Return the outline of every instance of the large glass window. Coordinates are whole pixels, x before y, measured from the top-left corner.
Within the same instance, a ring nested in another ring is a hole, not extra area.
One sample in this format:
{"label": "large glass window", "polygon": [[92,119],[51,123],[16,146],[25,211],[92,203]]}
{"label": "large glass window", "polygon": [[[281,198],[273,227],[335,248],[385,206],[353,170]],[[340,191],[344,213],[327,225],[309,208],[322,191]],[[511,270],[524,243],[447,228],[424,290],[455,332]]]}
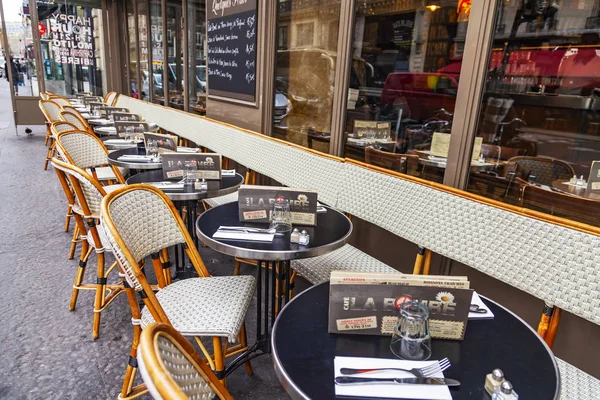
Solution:
{"label": "large glass window", "polygon": [[477,134],[483,144],[481,150],[482,162],[493,165],[482,168],[478,165],[471,168],[468,190],[484,196],[600,226],[600,189],[600,185],[593,183],[600,180],[599,163],[592,167],[593,163],[600,160],[600,1],[499,1],[492,51],[489,63]]}
{"label": "large glass window", "polygon": [[39,92],[38,79],[36,74],[31,22],[29,15],[22,14],[18,5],[9,5],[4,3],[4,15],[6,19],[6,35],[9,47],[8,51],[4,51],[4,58],[1,62],[2,74],[2,79],[8,79],[8,70],[10,67],[13,77],[13,89],[15,94],[19,96],[38,96]]}
{"label": "large glass window", "polygon": [[70,95],[84,91],[102,96],[106,78],[102,70],[104,53],[102,27],[102,15],[99,1],[82,1],[72,0],[59,3],[37,2],[38,18],[42,27],[41,38],[42,59],[44,64],[45,85],[46,89],[61,95]]}
{"label": "large glass window", "polygon": [[129,70],[130,88],[132,96],[133,97],[138,99],[139,95],[137,80],[137,41],[136,18],[134,4],[134,0],[127,0],[127,18],[128,40],[129,62]]}
{"label": "large glass window", "polygon": [[[446,166],[449,139],[456,100],[461,63],[469,16],[464,11],[465,0],[443,1],[404,0],[395,2],[358,2],[356,13],[344,141],[344,156],[371,164],[431,180],[442,182]],[[315,135],[312,140],[326,140],[327,138]]]}
{"label": "large glass window", "polygon": [[187,85],[188,89],[189,107],[189,112],[197,113],[204,115],[206,108],[206,86],[207,82],[206,73],[206,47],[205,43],[206,37],[205,15],[206,9],[206,0],[188,0],[188,16],[187,20],[188,26],[188,77],[189,81]]}
{"label": "large glass window", "polygon": [[[331,118],[334,88],[336,84],[335,71],[337,60],[337,41],[329,38],[337,36],[340,14],[340,0],[315,1],[282,0],[278,2],[278,25],[276,42],[278,48],[276,58],[276,88],[274,102],[274,123],[273,135],[288,141],[327,152],[329,151],[329,137],[331,130]],[[311,140],[313,136],[324,137],[324,141]]]}
{"label": "large glass window", "polygon": [[162,11],[161,0],[150,0],[150,16],[151,24],[150,28],[152,48],[151,56],[152,62],[152,76],[147,78],[152,80],[152,101],[157,104],[164,104],[163,67],[164,62],[163,49],[163,34]]}
{"label": "large glass window", "polygon": [[147,101],[149,100],[149,73],[150,69],[149,64],[150,56],[149,58],[148,39],[148,25],[147,21],[148,15],[148,0],[138,0],[138,30],[139,46],[140,68],[141,89],[140,98]]}
{"label": "large glass window", "polygon": [[168,91],[169,99],[168,97],[169,106],[182,110],[184,109],[183,90],[183,80],[184,78],[183,69],[185,65],[183,57],[183,31],[182,22],[183,18],[181,0],[167,0],[166,17],[167,15],[167,59]]}

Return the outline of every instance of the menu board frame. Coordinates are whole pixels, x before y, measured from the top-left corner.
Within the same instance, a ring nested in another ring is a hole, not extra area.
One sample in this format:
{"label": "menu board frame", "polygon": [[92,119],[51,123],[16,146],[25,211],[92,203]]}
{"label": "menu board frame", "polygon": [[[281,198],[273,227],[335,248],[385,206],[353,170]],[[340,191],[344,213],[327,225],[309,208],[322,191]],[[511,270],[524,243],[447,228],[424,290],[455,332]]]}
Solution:
{"label": "menu board frame", "polygon": [[220,154],[212,153],[164,153],[162,156],[162,165],[163,177],[165,180],[182,178],[186,175],[184,171],[186,162],[194,162],[197,166],[195,173],[197,179],[214,180],[222,180],[222,158]]}
{"label": "menu board frame", "polygon": [[[258,66],[259,58],[257,54],[258,48],[258,23],[261,18],[258,5],[258,0],[249,0],[232,5],[230,2],[213,2],[211,8],[207,3],[206,23],[207,21],[207,44],[208,48],[207,69],[207,98],[212,99],[250,106],[259,108],[258,99],[261,95],[257,77],[259,69]],[[210,51],[211,45],[211,32],[209,28],[210,24],[227,17],[232,17],[240,13],[244,13],[250,11],[254,11],[255,19],[253,26],[255,32],[253,42],[254,51],[253,61],[254,83],[252,95],[237,92],[211,88],[210,68],[215,65],[210,63],[211,55]]]}

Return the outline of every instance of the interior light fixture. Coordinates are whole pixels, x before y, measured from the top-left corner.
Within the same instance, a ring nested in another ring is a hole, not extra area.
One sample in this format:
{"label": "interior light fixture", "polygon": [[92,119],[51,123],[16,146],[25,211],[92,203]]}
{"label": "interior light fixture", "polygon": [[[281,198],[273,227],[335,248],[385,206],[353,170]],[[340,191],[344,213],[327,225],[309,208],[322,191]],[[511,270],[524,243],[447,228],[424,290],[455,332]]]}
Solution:
{"label": "interior light fixture", "polygon": [[436,5],[437,1],[431,1],[431,0],[426,2],[426,6],[424,6],[430,10],[430,11],[434,12],[441,7],[437,3]]}

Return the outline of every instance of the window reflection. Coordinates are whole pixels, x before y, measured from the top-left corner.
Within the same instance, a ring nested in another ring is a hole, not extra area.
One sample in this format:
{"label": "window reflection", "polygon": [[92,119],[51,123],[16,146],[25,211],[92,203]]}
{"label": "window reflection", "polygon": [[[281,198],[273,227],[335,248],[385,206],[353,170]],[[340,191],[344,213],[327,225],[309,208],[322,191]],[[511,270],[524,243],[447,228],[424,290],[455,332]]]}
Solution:
{"label": "window reflection", "polygon": [[510,0],[501,2],[497,11],[498,16],[477,135],[483,140],[482,154],[496,163],[495,169],[487,171],[471,171],[468,190],[488,197],[596,225],[600,225],[600,191],[592,190],[591,180],[598,179],[597,173],[590,174],[592,163],[600,158],[600,37],[599,1],[570,1],[524,2]]}
{"label": "window reflection", "polygon": [[206,74],[206,49],[205,42],[206,36],[205,16],[206,4],[205,0],[188,0],[188,58],[189,56],[188,65],[189,70],[188,73],[189,80],[188,85],[189,111],[204,115],[206,108],[206,87],[207,83]]}
{"label": "window reflection", "polygon": [[183,71],[184,66],[183,53],[183,48],[182,5],[181,0],[168,0],[166,9],[167,25],[167,56],[168,96],[169,106],[178,109],[183,110],[184,106],[183,97],[183,80],[184,76]]}
{"label": "window reflection", "polygon": [[[274,135],[285,140],[325,152],[329,152],[329,140],[331,129],[331,118],[337,56],[337,39],[331,41],[331,37],[337,37],[340,9],[340,0],[317,1],[313,0],[285,0],[278,3],[278,25],[276,42],[278,46],[276,58],[276,88],[274,102]],[[316,136],[320,140],[312,140]]]}
{"label": "window reflection", "polygon": [[6,26],[9,51],[4,53],[10,57],[3,57],[1,66],[3,74],[1,79],[8,79],[8,69],[11,69],[13,80],[13,87],[14,93],[18,96],[39,96],[38,78],[36,74],[31,21],[29,16],[21,16],[21,21],[14,21],[10,20],[5,22]]}
{"label": "window reflection", "polygon": [[357,5],[345,129],[345,156],[396,171],[440,182],[443,178],[446,166],[448,136],[451,130],[470,8],[465,0],[432,2],[402,0],[391,4],[371,1],[361,2]]}
{"label": "window reflection", "polygon": [[133,0],[127,0],[127,20],[129,59],[129,74],[131,95],[135,98],[139,98],[139,94],[137,80],[137,40],[135,14]]}
{"label": "window reflection", "polygon": [[148,4],[147,0],[138,0],[138,28],[139,46],[140,68],[141,89],[140,98],[146,101],[150,100],[149,99],[149,60],[148,37],[148,27],[147,20],[148,10],[147,6]]}

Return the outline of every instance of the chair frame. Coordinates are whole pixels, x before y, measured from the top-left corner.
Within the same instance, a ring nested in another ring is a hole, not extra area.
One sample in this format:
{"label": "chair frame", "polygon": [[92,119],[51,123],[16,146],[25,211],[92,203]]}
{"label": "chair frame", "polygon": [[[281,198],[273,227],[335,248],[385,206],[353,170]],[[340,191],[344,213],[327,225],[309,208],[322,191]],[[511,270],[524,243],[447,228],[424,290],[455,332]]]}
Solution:
{"label": "chair frame", "polygon": [[[109,106],[113,106],[114,105],[116,101],[118,96],[117,92],[112,91],[108,93],[107,93],[103,100],[105,104]],[[110,96],[113,96],[112,101],[109,102]]]}
{"label": "chair frame", "polygon": [[89,133],[94,133],[92,128],[87,121],[83,118],[82,118],[80,113],[76,110],[75,110],[77,113],[69,111],[61,111],[60,113],[61,117],[64,121],[68,122],[70,122],[65,119],[64,119],[63,115],[71,115],[76,118]]}
{"label": "chair frame", "polygon": [[202,359],[185,337],[175,330],[172,326],[162,323],[155,322],[145,328],[142,332],[140,340],[138,359],[145,370],[146,380],[150,379],[152,383],[146,382],[146,386],[152,386],[161,397],[165,399],[187,399],[188,397],[171,376],[162,359],[158,350],[158,338],[162,336],[168,339],[171,343],[175,345],[178,349],[195,368],[210,386],[220,400],[234,400],[223,383],[219,381],[214,373],[207,364],[206,360]]}
{"label": "chair frame", "polygon": [[50,128],[50,124],[53,122],[59,121],[52,118],[48,113],[46,109],[43,105],[47,103],[51,103],[58,108],[59,118],[62,111],[62,107],[57,103],[48,98],[47,100],[42,99],[38,103],[40,109],[46,121],[47,132],[44,143],[45,146],[49,146],[52,142],[52,138]]}
{"label": "chair frame", "polygon": [[[58,135],[56,140],[61,152],[63,153],[67,159],[65,160],[71,164],[76,165],[74,161],[70,156],[68,152],[61,143],[61,138],[67,135],[76,134],[80,134],[88,136],[97,142],[98,144],[103,150],[105,154],[108,154],[108,151],[101,140],[95,135],[89,132],[85,131],[78,130],[74,131],[62,132]],[[110,167],[114,174],[119,184],[125,184],[125,180],[120,171],[116,166],[108,164],[97,165],[99,166],[90,167],[93,177],[95,181],[99,181],[96,172],[96,168],[106,166]]]}
{"label": "chair frame", "polygon": [[[120,399],[129,399],[134,398],[146,392],[147,388],[143,385],[133,386],[137,368],[137,363],[131,359],[136,359],[141,328],[141,311],[136,296],[136,289],[132,288],[125,280],[125,272],[120,263],[128,263],[141,287],[139,291],[141,298],[156,322],[172,325],[154,293],[155,288],[150,285],[141,266],[142,260],[136,260],[123,240],[112,219],[110,211],[111,203],[120,197],[132,191],[141,190],[148,191],[159,197],[168,209],[171,216],[180,230],[184,240],[182,244],[192,266],[200,278],[208,278],[210,275],[179,213],[170,199],[159,189],[147,184],[135,184],[125,186],[107,194],[101,202],[101,213],[104,228],[112,238],[122,254],[120,257],[115,250],[119,265],[120,273],[124,280],[134,322],[134,337],[130,354],[130,361],[127,367]],[[219,375],[223,374],[225,359],[243,352],[248,349],[245,326],[243,322],[238,337],[239,344],[229,347],[227,339],[223,345],[221,336],[212,336],[214,353],[211,355],[199,337],[194,338],[212,369]],[[157,279],[159,291],[171,283],[171,277],[168,268],[169,264],[167,251],[163,250],[151,257]],[[244,365],[249,376],[253,374],[252,368],[249,361]],[[224,376],[221,381],[225,381]]]}
{"label": "chair frame", "polygon": [[[85,233],[85,236],[91,235],[94,246],[90,246],[87,239],[82,241],[81,254],[72,293],[69,309],[71,312],[75,309],[78,296],[80,290],[95,290],[94,315],[92,333],[93,340],[99,337],[101,311],[105,310],[116,298],[120,294],[124,291],[125,287],[122,283],[116,284],[107,284],[107,278],[117,265],[116,261],[106,270],[104,250],[98,229],[99,215],[92,212],[89,206],[80,181],[74,174],[78,174],[88,181],[101,196],[106,196],[106,192],[98,182],[84,170],[73,165],[53,158],[52,163],[63,188],[70,186],[75,194],[68,199],[74,203],[78,203],[82,214],[72,213],[80,232]],[[88,259],[94,249],[96,250],[97,260],[97,280],[95,284],[84,284],[83,279]],[[67,174],[64,169],[72,172]]]}
{"label": "chair frame", "polygon": [[506,165],[505,172],[507,173],[511,164],[515,164],[520,167],[518,161],[522,160],[526,160],[537,161],[535,162],[550,164],[550,165],[555,164],[559,165],[569,171],[570,175],[569,178],[575,175],[575,172],[572,166],[565,162],[561,160],[550,158],[545,157],[523,156],[516,156],[508,159]]}

